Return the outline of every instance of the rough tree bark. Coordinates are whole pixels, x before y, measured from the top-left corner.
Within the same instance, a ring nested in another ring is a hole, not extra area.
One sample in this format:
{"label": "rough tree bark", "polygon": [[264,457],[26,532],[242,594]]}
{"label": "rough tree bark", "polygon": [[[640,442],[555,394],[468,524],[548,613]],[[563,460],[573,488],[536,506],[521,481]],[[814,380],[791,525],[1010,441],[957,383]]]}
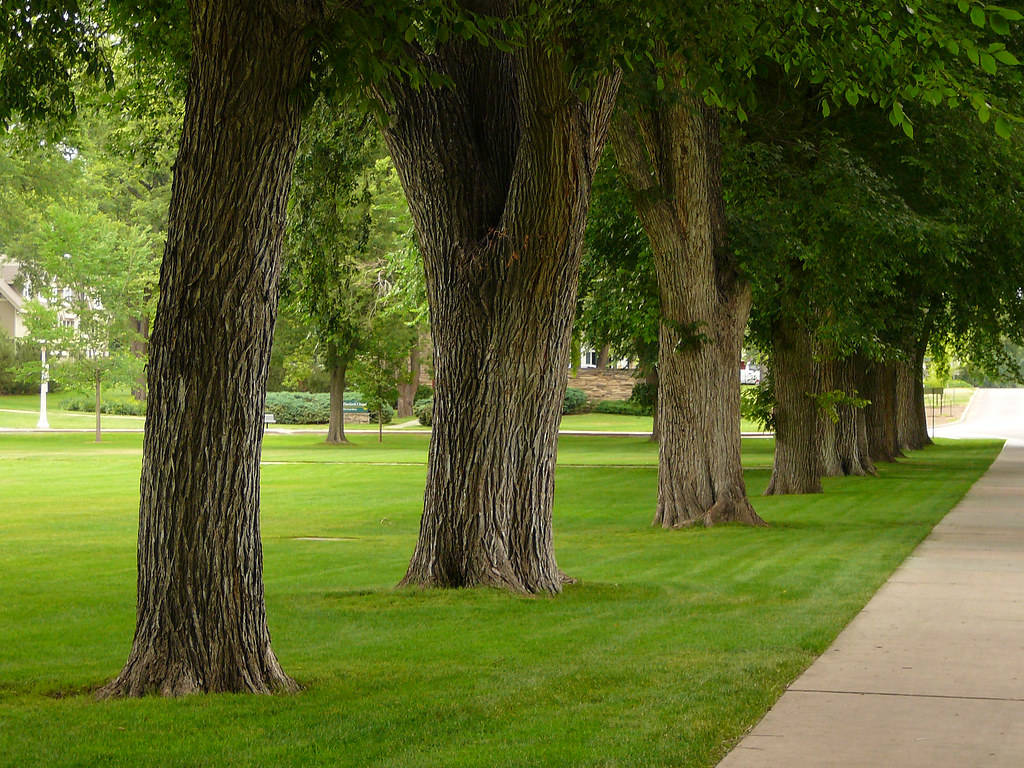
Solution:
{"label": "rough tree bark", "polygon": [[675,93],[657,104],[617,112],[611,133],[618,166],[651,244],[657,272],[662,320],[659,331],[659,390],[656,423],[660,438],[658,502],[653,524],[668,528],[729,522],[764,525],[748,500],[740,458],[740,396],[739,369],[743,334],[750,307],[750,288],[738,273],[735,260],[727,246],[721,180],[721,148],[717,112],[692,96]]}
{"label": "rough tree bark", "polygon": [[809,334],[797,324],[783,318],[774,327],[770,374],[774,387],[776,402],[774,413],[775,431],[775,453],[773,471],[765,495],[818,493],[822,491],[819,442],[821,433],[819,409],[813,397],[816,382],[811,338]]}
{"label": "rough tree bark", "polygon": [[259,523],[259,465],[266,380],[277,304],[281,246],[291,173],[300,127],[300,106],[294,92],[309,74],[306,4],[211,3],[194,0],[190,5],[193,48],[182,137],[173,182],[167,242],[160,277],[160,298],[152,335],[148,380],[151,395],[145,431],[139,527],[137,624],[131,652],[121,674],[100,692],[101,696],[175,695],[212,691],[267,692],[297,689],[276,660],[266,622]]}
{"label": "rough tree bark", "polygon": [[874,462],[894,462],[897,458],[902,456],[897,439],[895,402],[896,392],[896,375],[894,365],[889,362],[874,361],[866,364],[864,377],[865,387],[865,398],[871,402],[864,408],[869,455]]}
{"label": "rough tree bark", "polygon": [[606,343],[599,349],[595,366],[598,369],[605,369],[608,367],[610,355],[610,345]]}
{"label": "rough tree bark", "polygon": [[895,400],[897,443],[902,450],[917,450],[931,444],[932,440],[929,436],[924,396],[923,371],[924,356],[927,346],[927,338],[907,345],[905,350],[906,358],[895,362],[896,384],[896,395]]}
{"label": "rough tree bark", "polygon": [[[400,87],[383,130],[407,195],[423,252],[434,346],[435,390],[433,424],[420,535],[403,584],[446,587],[487,585],[527,593],[559,593],[566,578],[557,567],[552,544],[552,507],[557,436],[569,362],[570,337],[590,187],[604,141],[618,83],[617,77],[600,80],[584,104],[571,92],[562,62],[532,44],[509,53],[452,40],[426,59],[428,64],[452,79],[453,88],[411,90]],[[503,6],[483,3],[485,13]]]}
{"label": "rough tree bark", "polygon": [[327,364],[330,380],[330,395],[328,432],[326,440],[327,444],[339,444],[348,443],[344,427],[344,396],[346,385],[346,375],[351,356],[347,357],[341,354],[336,343],[332,342],[327,345]]}

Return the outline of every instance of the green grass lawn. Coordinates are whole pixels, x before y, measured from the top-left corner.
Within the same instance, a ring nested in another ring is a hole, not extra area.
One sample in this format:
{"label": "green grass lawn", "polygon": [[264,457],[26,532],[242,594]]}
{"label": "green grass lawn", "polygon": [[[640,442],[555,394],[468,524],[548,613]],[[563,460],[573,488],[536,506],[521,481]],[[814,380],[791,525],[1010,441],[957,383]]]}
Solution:
{"label": "green grass lawn", "polygon": [[668,532],[649,528],[656,492],[657,448],[644,438],[562,437],[555,511],[556,547],[561,567],[581,581],[556,598],[523,598],[492,591],[395,591],[416,539],[428,442],[420,435],[359,436],[351,447],[328,447],[315,435],[268,435],[264,450],[262,523],[268,612],[275,648],[286,670],[307,687],[299,695],[272,697],[226,695],[95,703],[88,692],[116,674],[129,649],[134,618],[135,544],[141,435],[115,433],[97,447],[88,435],[0,434],[0,766],[96,766],[712,766],[847,623],[888,575],[990,464],[998,442],[940,443],[870,477],[825,480],[825,495],[761,498],[771,460],[771,440],[745,440],[747,479],[757,510],[772,526]]}
{"label": "green grass lawn", "polygon": [[[0,396],[0,428],[31,429],[36,427],[39,414],[39,394],[32,395],[8,395]],[[93,429],[95,425],[95,414],[91,412],[64,411],[61,407],[62,399],[75,396],[61,392],[48,395],[47,418],[51,429]],[[101,429],[141,429],[145,420],[142,417],[101,414]]]}

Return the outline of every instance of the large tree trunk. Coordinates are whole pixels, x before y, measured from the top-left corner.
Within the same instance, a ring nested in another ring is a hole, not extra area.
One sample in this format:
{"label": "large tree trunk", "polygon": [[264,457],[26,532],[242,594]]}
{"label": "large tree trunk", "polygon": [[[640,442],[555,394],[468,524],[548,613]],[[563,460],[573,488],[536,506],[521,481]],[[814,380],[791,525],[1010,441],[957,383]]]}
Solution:
{"label": "large tree trunk", "polygon": [[[866,425],[862,408],[840,402],[835,408],[834,418],[822,417],[821,458],[821,471],[824,476],[839,476],[877,474],[867,451]],[[825,360],[818,365],[827,373],[819,377],[819,392],[840,392],[847,398],[861,398],[857,383],[857,373],[853,357],[842,360]]]}
{"label": "large tree trunk", "polygon": [[207,3],[194,0],[191,6],[193,48],[182,139],[175,168],[166,247],[161,270],[159,304],[152,335],[148,382],[151,395],[145,431],[139,527],[137,624],[131,652],[121,674],[100,693],[105,696],[176,695],[203,691],[270,692],[297,688],[276,660],[266,622],[259,523],[259,470],[266,382],[277,303],[281,245],[290,179],[300,127],[300,101],[294,92],[308,77],[310,52],[300,5],[284,16],[264,4]]}
{"label": "large tree trunk", "polygon": [[[130,347],[132,354],[137,358],[145,360],[148,354],[149,318],[134,318],[129,321],[133,329],[138,335],[131,340]],[[146,382],[146,375],[143,371],[132,385],[132,397],[139,402],[145,402],[147,397]]]}
{"label": "large tree trunk", "polygon": [[598,352],[595,367],[598,369],[605,369],[608,367],[610,355],[610,344],[604,343]]}
{"label": "large tree trunk", "polygon": [[897,439],[895,402],[896,392],[896,373],[893,363],[876,361],[868,364],[865,371],[865,398],[871,402],[864,408],[869,455],[874,462],[894,462],[896,458],[902,456]]}
{"label": "large tree trunk", "polygon": [[896,428],[898,445],[903,450],[915,450],[920,449],[932,443],[928,433],[928,427],[924,395],[923,376],[923,364],[927,341],[908,346],[906,358],[895,363],[896,381]]}
{"label": "large tree trunk", "polygon": [[819,444],[821,415],[813,396],[815,392],[815,374],[811,339],[807,331],[783,319],[777,325],[774,333],[770,373],[774,387],[776,402],[774,411],[775,433],[775,455],[772,475],[764,495],[819,493],[822,489],[820,479],[821,473]]}
{"label": "large tree trunk", "polygon": [[346,376],[349,359],[340,355],[337,345],[333,342],[328,344],[328,352],[327,359],[330,382],[330,395],[328,432],[326,440],[327,444],[340,444],[347,443],[344,426],[344,396],[346,384]]}
{"label": "large tree trunk", "polygon": [[435,354],[435,398],[424,507],[419,538],[403,584],[448,587],[487,585],[525,593],[559,592],[565,578],[556,565],[552,540],[552,508],[557,437],[569,363],[570,338],[589,192],[617,88],[617,77],[597,82],[585,104],[572,95],[562,61],[532,44],[508,53],[453,39],[427,61],[453,81],[453,88],[402,90],[391,104],[385,134],[410,204],[423,252]]}
{"label": "large tree trunk", "polygon": [[[840,431],[839,414],[838,410],[834,414],[822,413],[819,423],[820,474],[828,477],[844,475],[842,458],[840,452]],[[832,392],[839,388],[840,373],[837,369],[840,363],[830,358],[815,361],[815,392]]]}
{"label": "large tree trunk", "polygon": [[398,383],[398,389],[397,416],[409,418],[415,415],[413,411],[416,392],[419,386],[420,368],[420,351],[418,343],[409,352],[407,370],[402,372],[402,377],[406,379]]}
{"label": "large tree trunk", "polygon": [[668,528],[729,522],[764,525],[747,498],[740,456],[740,394],[739,371],[743,333],[750,307],[750,288],[738,275],[735,260],[726,243],[720,164],[721,150],[717,112],[693,97],[674,94],[675,98],[636,110],[632,115],[620,110],[613,124],[613,140],[618,164],[652,246],[658,279],[662,320],[659,332],[659,391],[656,422],[660,433],[658,502],[653,524]]}

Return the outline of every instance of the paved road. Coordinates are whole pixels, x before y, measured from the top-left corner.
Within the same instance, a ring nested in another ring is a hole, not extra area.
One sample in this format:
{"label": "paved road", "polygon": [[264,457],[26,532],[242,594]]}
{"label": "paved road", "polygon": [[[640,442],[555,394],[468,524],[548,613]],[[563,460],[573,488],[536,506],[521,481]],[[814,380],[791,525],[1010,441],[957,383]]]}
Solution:
{"label": "paved road", "polygon": [[939,437],[996,437],[1024,441],[1024,389],[979,389],[969,405],[960,423],[940,426],[936,429]]}
{"label": "paved road", "polygon": [[1010,440],[990,470],[897,571],[821,657],[789,689],[750,734],[720,764],[720,768],[981,768],[1021,768],[1024,764],[1024,390],[980,390],[961,423],[940,429],[938,435],[1004,437]]}

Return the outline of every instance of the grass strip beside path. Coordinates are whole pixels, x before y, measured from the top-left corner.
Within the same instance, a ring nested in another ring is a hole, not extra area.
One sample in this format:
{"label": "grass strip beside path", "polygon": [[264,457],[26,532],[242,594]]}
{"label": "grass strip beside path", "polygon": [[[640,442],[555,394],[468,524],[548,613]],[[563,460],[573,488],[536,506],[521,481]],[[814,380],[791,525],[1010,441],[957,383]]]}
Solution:
{"label": "grass strip beside path", "polygon": [[128,652],[134,620],[135,544],[141,435],[114,435],[98,446],[86,435],[0,435],[0,765],[219,766],[712,766],[845,625],[893,570],[986,469],[998,451],[998,442],[941,443],[882,470],[880,477],[827,479],[825,495],[760,498],[771,463],[771,440],[744,441],[747,480],[757,510],[772,526],[669,532],[649,528],[656,492],[657,447],[642,438],[562,437],[555,512],[556,549],[562,569],[581,580],[558,598],[521,598],[493,591],[395,591],[418,533],[427,443],[419,436],[358,437],[352,446],[327,447],[312,435],[267,436],[263,474],[263,530],[268,611],[275,648],[286,670],[308,687],[300,695],[277,697],[217,696],[96,703],[86,692],[115,675]]}

